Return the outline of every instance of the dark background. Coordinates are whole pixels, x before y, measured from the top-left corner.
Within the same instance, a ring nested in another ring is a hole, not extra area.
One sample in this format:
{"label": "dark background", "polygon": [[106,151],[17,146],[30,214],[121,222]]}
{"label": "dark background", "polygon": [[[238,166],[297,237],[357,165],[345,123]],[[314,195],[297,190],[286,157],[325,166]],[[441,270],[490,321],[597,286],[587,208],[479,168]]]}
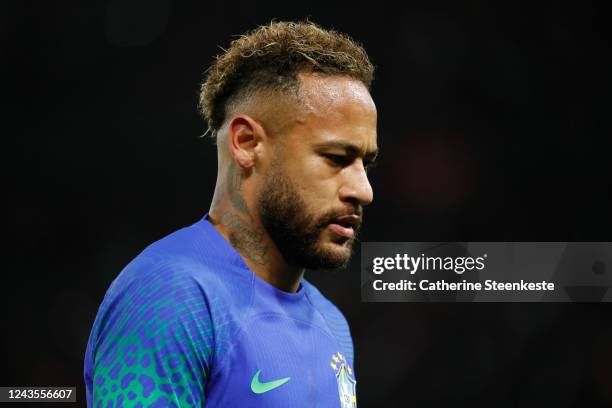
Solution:
{"label": "dark background", "polygon": [[[366,212],[362,239],[368,241],[612,241],[609,123],[610,49],[607,32],[608,16],[601,7],[583,2],[523,4],[479,1],[439,3],[346,2],[314,1],[292,5],[251,3],[112,0],[80,2],[0,2],[3,172],[6,177],[4,253],[0,385],[77,385],[80,406],[84,406],[83,357],[88,333],[105,290],[122,267],[149,243],[199,219],[208,209],[215,181],[216,155],[211,140],[198,138],[206,129],[196,110],[199,84],[214,55],[236,35],[271,20],[306,19],[348,33],[363,43],[377,69],[373,93],[379,112],[380,165],[371,173],[376,199]],[[354,335],[360,407],[394,406],[597,407],[612,406],[612,311],[610,304],[471,304],[433,303],[377,304],[360,302],[358,255],[349,270],[308,276],[346,314]]]}

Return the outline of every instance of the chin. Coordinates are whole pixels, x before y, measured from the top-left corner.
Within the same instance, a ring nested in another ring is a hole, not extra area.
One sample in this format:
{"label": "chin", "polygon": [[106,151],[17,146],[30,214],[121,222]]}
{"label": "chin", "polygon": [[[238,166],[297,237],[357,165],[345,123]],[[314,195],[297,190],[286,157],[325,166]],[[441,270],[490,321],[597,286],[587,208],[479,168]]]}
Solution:
{"label": "chin", "polygon": [[333,269],[345,267],[350,259],[352,254],[352,241],[345,241],[344,243],[328,242],[320,245],[317,251],[322,259],[324,264],[328,267],[323,269]]}

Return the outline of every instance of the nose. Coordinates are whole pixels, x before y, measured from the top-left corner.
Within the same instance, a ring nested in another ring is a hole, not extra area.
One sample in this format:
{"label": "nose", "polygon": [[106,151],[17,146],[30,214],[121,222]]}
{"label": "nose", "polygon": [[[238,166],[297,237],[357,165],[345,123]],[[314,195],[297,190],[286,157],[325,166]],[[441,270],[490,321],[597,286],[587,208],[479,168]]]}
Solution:
{"label": "nose", "polygon": [[366,170],[361,160],[356,160],[353,164],[344,169],[345,176],[343,180],[343,183],[339,191],[340,199],[343,201],[350,202],[353,204],[357,203],[364,207],[373,201],[373,191],[370,182],[369,182]]}

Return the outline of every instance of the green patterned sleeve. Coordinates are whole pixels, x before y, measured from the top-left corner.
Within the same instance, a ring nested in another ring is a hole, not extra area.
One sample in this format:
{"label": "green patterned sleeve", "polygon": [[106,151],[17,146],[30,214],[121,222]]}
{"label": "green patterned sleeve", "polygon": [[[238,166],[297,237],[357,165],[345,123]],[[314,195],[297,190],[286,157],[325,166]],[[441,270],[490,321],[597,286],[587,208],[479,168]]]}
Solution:
{"label": "green patterned sleeve", "polygon": [[211,369],[210,364],[214,339],[209,309],[202,288],[191,276],[175,266],[162,264],[154,265],[147,263],[147,269],[154,268],[127,282],[117,280],[110,288],[94,325],[97,335],[94,346],[92,374],[93,390],[89,406],[97,408],[200,407],[204,404],[206,383]]}

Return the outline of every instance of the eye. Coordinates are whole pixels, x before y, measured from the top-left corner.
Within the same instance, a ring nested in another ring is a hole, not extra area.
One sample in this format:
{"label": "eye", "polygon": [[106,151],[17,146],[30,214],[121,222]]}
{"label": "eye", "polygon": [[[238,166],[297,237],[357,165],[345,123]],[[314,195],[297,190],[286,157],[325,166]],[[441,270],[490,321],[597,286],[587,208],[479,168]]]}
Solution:
{"label": "eye", "polygon": [[343,167],[347,166],[352,162],[352,158],[348,156],[331,154],[324,154],[323,156],[337,166]]}

